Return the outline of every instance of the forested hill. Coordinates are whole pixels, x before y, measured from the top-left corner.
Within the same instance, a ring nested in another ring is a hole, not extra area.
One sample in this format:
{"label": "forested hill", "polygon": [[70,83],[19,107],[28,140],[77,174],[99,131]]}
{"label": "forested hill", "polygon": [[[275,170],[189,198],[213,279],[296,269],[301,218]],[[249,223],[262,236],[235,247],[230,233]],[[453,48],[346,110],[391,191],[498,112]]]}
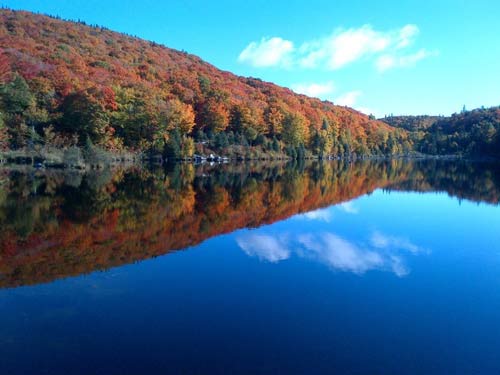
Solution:
{"label": "forested hill", "polygon": [[442,116],[416,115],[418,116],[392,116],[387,116],[381,119],[380,120],[392,126],[404,129],[410,131],[425,131],[441,118]]}
{"label": "forested hill", "polygon": [[460,113],[456,113],[449,117],[439,116],[392,116],[382,119],[392,126],[398,127],[410,131],[410,136],[415,149],[425,154],[440,155],[458,155],[478,157],[491,157],[500,158],[500,107],[493,107],[489,108],[480,108],[469,111],[464,110]]}
{"label": "forested hill", "polygon": [[208,145],[221,153],[228,152],[284,154],[298,157],[309,154],[337,155],[402,154],[413,148],[405,130],[394,128],[349,108],[297,94],[288,89],[253,78],[246,78],[222,71],[190,54],[103,28],[27,12],[2,9],[0,13],[0,147],[14,149],[38,146],[65,147],[75,144],[82,146],[89,143],[111,150],[137,150],[182,156],[192,155],[195,145]]}

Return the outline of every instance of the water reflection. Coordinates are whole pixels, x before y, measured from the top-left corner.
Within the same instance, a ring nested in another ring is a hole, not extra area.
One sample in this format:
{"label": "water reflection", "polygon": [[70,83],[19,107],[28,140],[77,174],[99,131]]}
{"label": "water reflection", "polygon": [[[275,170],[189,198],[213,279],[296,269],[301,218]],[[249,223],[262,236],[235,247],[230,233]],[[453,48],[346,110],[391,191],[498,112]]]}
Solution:
{"label": "water reflection", "polygon": [[303,218],[307,220],[316,221],[323,221],[328,223],[331,222],[332,218],[333,218],[333,214],[331,210],[327,208],[326,208],[315,210],[299,215],[299,218]]}
{"label": "water reflection", "polygon": [[274,237],[270,235],[252,234],[238,237],[237,236],[236,241],[238,245],[247,255],[256,257],[262,260],[274,263],[290,258],[291,253],[289,246],[288,235],[283,235],[278,237]]}
{"label": "water reflection", "polygon": [[405,256],[429,252],[421,248],[405,238],[387,235],[374,230],[368,242],[357,241],[344,238],[332,232],[284,234],[275,236],[271,235],[256,234],[251,232],[240,235],[235,239],[238,245],[247,255],[259,258],[264,261],[275,263],[289,259],[292,255],[302,258],[310,259],[321,263],[335,270],[361,275],[369,271],[376,270],[393,272],[397,277],[403,277],[409,274],[410,270],[405,261]]}
{"label": "water reflection", "polygon": [[339,203],[338,208],[347,213],[352,214],[358,214],[359,212],[359,208],[355,206],[352,202],[346,202],[341,204],[340,205]]}
{"label": "water reflection", "polygon": [[[87,273],[158,256],[195,245],[211,237],[246,227],[257,227],[301,214],[303,220],[330,223],[336,216],[328,207],[335,204],[344,213],[352,215],[359,213],[359,207],[351,200],[380,188],[386,191],[443,191],[458,198],[498,205],[500,197],[500,169],[498,164],[473,163],[431,160],[419,161],[390,160],[386,161],[333,162],[302,164],[247,164],[195,167],[189,164],[169,165],[168,169],[156,170],[145,169],[92,171],[88,173],[62,171],[0,170],[0,287],[10,287],[51,281],[58,278]],[[407,240],[374,232],[369,240],[360,243],[326,231],[323,235],[303,233],[302,237],[282,235],[272,237],[240,238],[238,244],[245,253],[273,262],[282,261],[300,252],[292,246],[298,246],[305,255],[323,262],[333,268],[361,274],[373,269],[391,270],[401,276],[408,272],[400,252],[420,253],[418,247]]]}
{"label": "water reflection", "polygon": [[399,237],[386,235],[376,230],[371,237],[371,245],[379,249],[394,249],[394,248],[408,251],[414,254],[418,253],[422,251],[419,247],[406,238]]}

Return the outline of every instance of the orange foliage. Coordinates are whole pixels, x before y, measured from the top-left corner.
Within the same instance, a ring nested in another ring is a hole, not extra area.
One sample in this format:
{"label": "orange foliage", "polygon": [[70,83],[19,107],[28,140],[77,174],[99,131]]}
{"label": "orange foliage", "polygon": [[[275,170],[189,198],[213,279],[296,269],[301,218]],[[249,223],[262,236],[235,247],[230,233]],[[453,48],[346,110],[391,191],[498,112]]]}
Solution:
{"label": "orange foliage", "polygon": [[[253,131],[262,134],[280,135],[284,116],[288,114],[305,119],[301,124],[300,134],[304,134],[306,142],[314,131],[319,130],[324,119],[348,131],[355,145],[354,152],[363,152],[368,139],[377,129],[391,133],[395,130],[386,124],[375,120],[370,120],[367,116],[349,108],[337,106],[329,102],[296,94],[290,90],[258,79],[241,77],[219,70],[195,56],[140,39],[117,33],[101,27],[90,27],[80,23],[69,22],[33,13],[3,9],[0,12],[0,45],[5,46],[4,53],[0,55],[0,79],[13,70],[22,75],[32,87],[35,80],[43,79],[52,85],[43,89],[48,93],[53,92],[54,103],[49,112],[54,111],[69,94],[94,87],[103,93],[106,110],[115,111],[117,107],[113,94],[116,88],[133,91],[140,96],[154,123],[154,113],[160,111],[164,105],[154,100],[151,105],[146,96],[164,101],[175,98],[194,107],[198,129],[208,127],[215,131],[223,131],[229,126],[229,114],[234,105],[249,109],[253,120]],[[141,142],[124,139],[124,143],[135,145]],[[405,131],[397,132],[398,137],[405,137]],[[9,59],[16,62],[11,67],[7,63]],[[189,132],[189,126],[184,131]]]}

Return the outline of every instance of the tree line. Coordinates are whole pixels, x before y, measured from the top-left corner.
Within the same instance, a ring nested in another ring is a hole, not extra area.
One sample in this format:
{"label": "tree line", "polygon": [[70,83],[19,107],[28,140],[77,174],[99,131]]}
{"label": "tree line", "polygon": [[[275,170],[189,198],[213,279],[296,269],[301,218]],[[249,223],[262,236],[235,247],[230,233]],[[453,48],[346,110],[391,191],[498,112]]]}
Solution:
{"label": "tree line", "polygon": [[169,158],[188,158],[198,153],[215,153],[236,158],[277,158],[338,157],[347,158],[371,156],[409,155],[416,152],[428,154],[485,155],[498,156],[498,108],[474,110],[455,115],[450,118],[425,116],[391,116],[380,121],[349,108],[297,94],[290,90],[258,79],[241,77],[219,70],[195,56],[97,26],[91,26],[27,12],[0,9],[0,150],[26,150],[39,153],[47,159],[54,155],[67,159],[77,154],[81,148],[99,149],[109,153],[129,152],[149,156],[159,155]]}
{"label": "tree line", "polygon": [[500,107],[474,109],[469,111],[465,109],[448,117],[442,116],[392,116],[382,119],[391,125],[408,129],[415,150],[424,154],[437,155],[454,155],[472,157],[500,157]]}
{"label": "tree line", "polygon": [[241,77],[217,69],[194,56],[96,26],[92,27],[36,14],[5,9],[0,11],[0,40],[5,47],[0,51],[0,76],[1,148],[6,149],[40,148],[44,146],[66,148],[75,146],[82,147],[89,143],[113,152],[124,150],[180,158],[189,157],[200,151],[243,156],[287,156],[297,158],[312,156],[353,156],[403,154],[410,152],[412,145],[405,131],[396,129],[351,109],[295,93],[290,90],[257,79]]}

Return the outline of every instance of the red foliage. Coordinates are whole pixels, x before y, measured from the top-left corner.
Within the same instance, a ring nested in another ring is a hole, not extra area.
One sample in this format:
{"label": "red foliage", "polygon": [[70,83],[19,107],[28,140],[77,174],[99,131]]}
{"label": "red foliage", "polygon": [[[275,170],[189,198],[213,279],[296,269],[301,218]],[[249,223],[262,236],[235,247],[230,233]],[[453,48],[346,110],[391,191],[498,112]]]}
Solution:
{"label": "red foliage", "polygon": [[9,77],[11,72],[11,68],[9,59],[7,55],[2,51],[4,50],[0,50],[0,83],[7,81]]}
{"label": "red foliage", "polygon": [[[278,102],[281,111],[302,115],[306,120],[303,125],[319,130],[324,119],[348,129],[353,139],[365,141],[369,132],[375,129],[382,129],[392,133],[392,128],[381,122],[370,119],[365,115],[351,109],[297,94],[288,89],[258,79],[239,77],[228,72],[222,71],[192,55],[102,28],[87,26],[27,12],[2,9],[0,13],[0,45],[8,46],[0,57],[0,79],[4,79],[9,71],[9,57],[15,62],[15,69],[29,81],[42,76],[53,85],[59,104],[68,94],[95,86],[102,92],[106,109],[113,111],[117,108],[112,87],[145,87],[148,96],[166,98],[176,97],[185,103],[192,104],[197,112],[198,126],[204,128],[207,117],[216,122],[210,126],[221,130],[226,128],[228,113],[234,105],[242,105],[251,109],[258,129],[275,131],[279,128],[266,123],[269,108]],[[312,134],[312,130],[306,129],[303,134]]]}

